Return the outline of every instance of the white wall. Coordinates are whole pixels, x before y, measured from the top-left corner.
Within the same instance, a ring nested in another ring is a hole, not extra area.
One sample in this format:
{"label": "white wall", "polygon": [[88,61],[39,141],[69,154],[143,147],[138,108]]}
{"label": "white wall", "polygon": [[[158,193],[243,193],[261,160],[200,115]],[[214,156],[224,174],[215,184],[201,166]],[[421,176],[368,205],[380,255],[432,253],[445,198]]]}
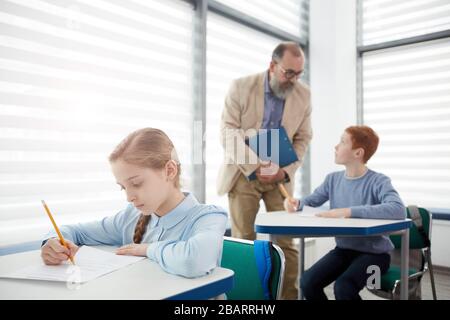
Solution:
{"label": "white wall", "polygon": [[[344,169],[334,164],[334,147],[337,143],[343,131],[347,126],[356,124],[356,9],[356,0],[337,1],[333,0],[315,0],[310,2],[310,68],[311,99],[313,110],[312,120],[313,132],[313,138],[311,146],[311,186],[314,190],[323,180],[328,172]],[[334,238],[315,239],[315,259],[319,258],[334,246]]]}
{"label": "white wall", "polygon": [[450,248],[449,244],[450,226],[450,221],[444,220],[433,220],[431,237],[432,249],[432,259],[433,265],[436,265],[445,267],[450,268]]}
{"label": "white wall", "polygon": [[337,169],[344,168],[334,165],[334,147],[337,143],[345,127],[356,123],[356,1],[352,0],[341,1],[329,0],[315,0],[310,2],[310,32],[311,98],[313,109],[312,123],[314,136],[311,148],[311,170],[312,186],[318,186],[323,180],[326,174]]}

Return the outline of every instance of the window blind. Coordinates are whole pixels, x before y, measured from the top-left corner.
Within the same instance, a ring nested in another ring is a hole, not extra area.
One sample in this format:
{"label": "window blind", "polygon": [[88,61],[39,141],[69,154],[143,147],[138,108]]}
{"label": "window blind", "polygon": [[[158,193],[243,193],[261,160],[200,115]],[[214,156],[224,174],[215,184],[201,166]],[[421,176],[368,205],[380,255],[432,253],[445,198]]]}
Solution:
{"label": "window blind", "polygon": [[267,0],[249,0],[245,1],[235,0],[216,0],[219,2],[250,16],[287,32],[305,39],[307,38],[309,25],[308,23],[309,11],[309,0],[281,0],[277,1]]}
{"label": "window blind", "polygon": [[363,20],[362,26],[363,36],[363,44],[365,45],[411,37],[439,31],[450,29],[450,0],[364,0],[362,4],[363,8],[362,16]]}
{"label": "window blind", "polygon": [[445,39],[366,53],[363,57],[363,109],[364,123],[374,128],[380,136],[380,148],[368,164],[374,169],[382,172],[389,176],[406,204],[420,204],[421,206],[450,208],[450,121],[450,42]]}
{"label": "window blind", "polygon": [[[231,83],[233,79],[268,70],[272,51],[281,40],[264,34],[213,13],[209,13],[207,24],[207,76],[206,145],[206,201],[228,208],[227,196],[219,197],[216,190],[216,184],[219,167],[223,160],[223,150],[220,140],[220,119],[224,105],[224,101]],[[293,8],[300,10],[301,6],[305,7],[306,1],[281,1],[276,3],[280,14],[284,12],[284,16],[277,16],[280,20],[290,21]],[[240,2],[236,1],[226,1],[226,4],[249,14],[257,14],[256,10],[251,9],[261,2],[255,1]],[[296,36],[300,35],[300,21],[297,15],[296,19],[292,18],[292,25],[296,25],[296,28],[291,30]],[[260,3],[266,9],[274,4],[266,1]],[[276,24],[277,20],[266,17],[265,22]],[[261,19],[265,17],[256,15]],[[297,181],[300,182],[300,174]]]}
{"label": "window blind", "polygon": [[216,184],[218,172],[223,159],[223,150],[220,140],[220,120],[226,95],[233,79],[254,73],[261,72],[268,68],[272,51],[278,40],[229,20],[216,14],[209,13],[207,25],[207,66],[206,129],[206,201],[220,205],[228,209],[227,197],[218,197],[216,189]]}
{"label": "window blind", "polygon": [[182,163],[182,182],[189,189],[191,169],[192,94],[191,85],[192,7],[190,3],[173,0],[135,0],[131,1],[103,0],[7,0],[0,2],[0,245],[38,239],[50,229],[51,225],[40,203],[41,198],[46,200],[58,224],[86,221],[113,214],[125,206],[125,196],[119,190],[109,169],[108,155],[119,141],[132,131],[144,127],[155,127],[164,130],[174,142]]}

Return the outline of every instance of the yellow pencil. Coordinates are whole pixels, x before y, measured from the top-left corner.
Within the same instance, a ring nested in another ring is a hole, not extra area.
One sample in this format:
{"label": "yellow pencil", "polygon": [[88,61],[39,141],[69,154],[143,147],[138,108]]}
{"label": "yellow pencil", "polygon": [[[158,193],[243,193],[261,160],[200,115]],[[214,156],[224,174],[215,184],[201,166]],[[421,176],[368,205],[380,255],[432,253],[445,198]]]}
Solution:
{"label": "yellow pencil", "polygon": [[287,191],[282,183],[279,183],[278,185],[281,192],[283,196],[289,200],[290,201],[292,201],[292,198]]}
{"label": "yellow pencil", "polygon": [[[49,209],[44,201],[45,200],[41,200],[42,203],[53,225],[56,232],[57,233],[61,244],[66,247],[70,252],[70,249],[66,242],[65,242],[64,238],[54,220],[52,214],[51,214]],[[69,258],[72,263],[72,264],[76,265],[72,256],[69,257]]]}

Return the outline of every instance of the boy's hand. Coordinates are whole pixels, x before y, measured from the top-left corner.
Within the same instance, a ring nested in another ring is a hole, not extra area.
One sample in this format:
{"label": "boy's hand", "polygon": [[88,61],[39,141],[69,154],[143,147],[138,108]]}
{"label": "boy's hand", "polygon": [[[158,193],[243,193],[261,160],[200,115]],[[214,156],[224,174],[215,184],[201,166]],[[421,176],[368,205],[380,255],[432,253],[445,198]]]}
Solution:
{"label": "boy's hand", "polygon": [[58,265],[65,261],[69,259],[69,257],[74,257],[79,248],[79,247],[72,242],[66,239],[65,242],[69,248],[69,249],[62,245],[58,238],[50,238],[41,249],[41,256],[43,260],[46,265]]}
{"label": "boy's hand", "polygon": [[298,207],[299,207],[300,201],[297,199],[292,198],[290,199],[286,198],[284,201],[284,208],[287,212],[292,213],[292,212],[296,212]]}
{"label": "boy's hand", "polygon": [[285,171],[278,166],[277,164],[270,161],[269,162],[265,162],[261,161],[261,165],[256,171],[256,176],[259,181],[264,184],[268,184],[273,183],[280,181],[282,181],[285,177]]}
{"label": "boy's hand", "polygon": [[147,254],[148,243],[140,244],[133,244],[135,243],[127,245],[121,247],[116,250],[116,254],[119,255],[125,255],[142,256],[146,256]]}
{"label": "boy's hand", "polygon": [[349,208],[341,208],[337,209],[334,209],[316,214],[316,216],[320,217],[331,218],[349,218],[351,215],[351,209]]}

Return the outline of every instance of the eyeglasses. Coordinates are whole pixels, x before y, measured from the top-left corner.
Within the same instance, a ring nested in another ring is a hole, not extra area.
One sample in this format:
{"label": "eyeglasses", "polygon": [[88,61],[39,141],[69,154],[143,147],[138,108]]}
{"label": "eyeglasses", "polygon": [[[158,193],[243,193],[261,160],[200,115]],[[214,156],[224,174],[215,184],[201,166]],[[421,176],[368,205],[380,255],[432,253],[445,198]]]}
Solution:
{"label": "eyeglasses", "polygon": [[286,70],[280,65],[282,64],[278,64],[284,76],[289,80],[295,77],[297,79],[302,75],[303,71],[303,70],[296,72],[295,71],[291,69]]}

